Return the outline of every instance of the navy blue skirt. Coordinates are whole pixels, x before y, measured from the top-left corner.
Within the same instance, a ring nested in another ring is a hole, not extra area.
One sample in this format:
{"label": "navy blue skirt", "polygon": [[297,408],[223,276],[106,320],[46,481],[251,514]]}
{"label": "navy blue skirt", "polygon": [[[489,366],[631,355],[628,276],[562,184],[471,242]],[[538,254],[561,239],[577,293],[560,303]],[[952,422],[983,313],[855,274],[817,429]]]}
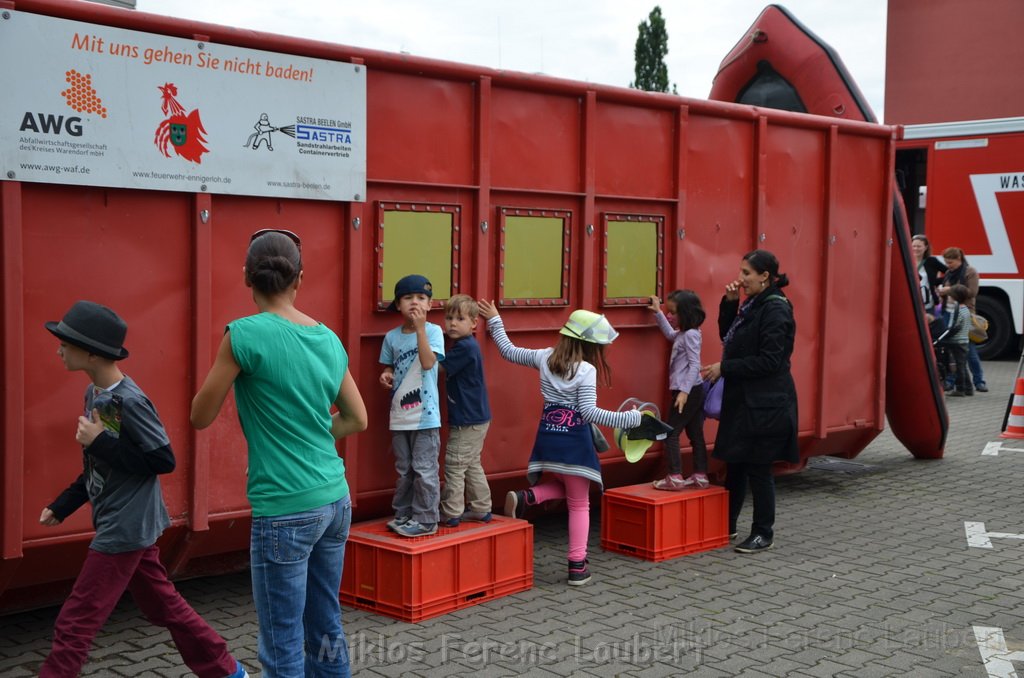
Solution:
{"label": "navy blue skirt", "polygon": [[600,465],[594,445],[590,424],[584,421],[578,411],[567,406],[550,404],[545,406],[538,428],[535,441],[527,469],[529,482],[533,485],[538,482],[543,472],[559,473],[584,477],[603,486]]}

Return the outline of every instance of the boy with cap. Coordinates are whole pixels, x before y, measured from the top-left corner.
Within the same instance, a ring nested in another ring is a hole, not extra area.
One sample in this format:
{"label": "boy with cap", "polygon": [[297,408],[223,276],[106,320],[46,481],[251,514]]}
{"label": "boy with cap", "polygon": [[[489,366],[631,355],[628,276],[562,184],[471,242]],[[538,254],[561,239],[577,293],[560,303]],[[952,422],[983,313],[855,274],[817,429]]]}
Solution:
{"label": "boy with cap", "polygon": [[79,416],[76,439],[82,446],[84,472],[41,513],[40,524],[56,526],[86,502],[91,501],[95,534],[78,577],[56,620],[52,650],[40,669],[42,678],[76,676],[86,661],[92,641],[127,588],[149,622],[167,628],[186,665],[200,678],[241,677],[248,675],[240,663],[232,657],[223,638],[206,623],[178,593],[159,560],[155,541],[170,523],[157,475],[171,472],[176,464],[166,432],[150,400],[116,363],[129,355],[123,347],[127,326],[113,310],[91,301],[78,301],[59,322],[47,322],[44,327],[61,341],[57,352],[69,371],[84,371],[92,380],[85,393],[84,416]]}
{"label": "boy with cap", "polygon": [[400,312],[403,317],[403,324],[385,334],[379,361],[384,367],[378,382],[391,391],[390,428],[392,432],[392,445],[398,477],[393,502],[396,518],[388,523],[389,528],[405,538],[431,535],[437,532],[439,493],[438,459],[440,448],[440,421],[437,362],[444,359],[443,332],[439,326],[426,321],[432,298],[432,284],[423,275],[407,275],[395,284],[394,299],[388,310]]}

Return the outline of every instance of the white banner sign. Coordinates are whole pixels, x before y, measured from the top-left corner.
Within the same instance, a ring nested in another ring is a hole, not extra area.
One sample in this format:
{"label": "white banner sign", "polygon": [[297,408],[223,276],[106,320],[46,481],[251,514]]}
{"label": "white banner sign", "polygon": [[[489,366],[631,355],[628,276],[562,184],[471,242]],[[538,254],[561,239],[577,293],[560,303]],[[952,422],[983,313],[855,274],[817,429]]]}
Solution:
{"label": "white banner sign", "polygon": [[366,70],[363,66],[186,40],[6,10],[0,20],[0,117],[0,178],[7,180],[162,190],[353,201],[366,199]]}

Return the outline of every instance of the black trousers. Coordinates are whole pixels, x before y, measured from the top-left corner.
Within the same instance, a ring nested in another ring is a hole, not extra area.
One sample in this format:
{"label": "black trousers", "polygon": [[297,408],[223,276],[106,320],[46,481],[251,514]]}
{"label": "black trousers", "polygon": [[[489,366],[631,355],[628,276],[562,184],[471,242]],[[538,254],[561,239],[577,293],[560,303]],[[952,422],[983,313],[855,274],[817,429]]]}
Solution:
{"label": "black trousers", "polygon": [[666,421],[673,429],[664,442],[664,454],[670,474],[681,474],[680,436],[684,429],[691,443],[693,467],[694,473],[707,473],[707,451],[703,428],[703,411],[704,393],[702,384],[697,384],[692,387],[681,413],[675,408],[675,400],[679,391],[671,391],[669,416]]}
{"label": "black trousers", "polygon": [[748,484],[751,492],[753,504],[753,517],[751,535],[760,535],[769,540],[773,540],[773,527],[775,519],[775,491],[772,464],[748,463],[727,463],[727,476],[725,486],[729,493],[729,533],[737,532],[737,519],[744,503]]}

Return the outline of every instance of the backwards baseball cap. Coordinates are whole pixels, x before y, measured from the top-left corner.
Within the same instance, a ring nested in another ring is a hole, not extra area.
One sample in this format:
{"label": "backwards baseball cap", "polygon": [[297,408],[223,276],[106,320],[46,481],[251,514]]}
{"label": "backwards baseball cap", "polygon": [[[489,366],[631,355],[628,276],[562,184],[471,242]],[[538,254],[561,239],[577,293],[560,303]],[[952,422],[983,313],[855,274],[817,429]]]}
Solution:
{"label": "backwards baseball cap", "polygon": [[612,343],[618,335],[605,316],[586,310],[579,309],[572,312],[568,320],[560,330],[560,334],[591,343],[606,345]]}
{"label": "backwards baseball cap", "polygon": [[412,294],[425,294],[428,298],[432,298],[432,286],[430,282],[425,276],[414,274],[401,278],[396,284],[394,290],[394,298],[387,310],[392,311],[398,311],[397,303],[402,297]]}
{"label": "backwards baseball cap", "polygon": [[120,360],[128,357],[129,353],[123,346],[127,330],[126,324],[112,309],[92,301],[77,301],[60,321],[45,322],[46,329],[63,341],[76,346],[96,355],[112,360]]}

